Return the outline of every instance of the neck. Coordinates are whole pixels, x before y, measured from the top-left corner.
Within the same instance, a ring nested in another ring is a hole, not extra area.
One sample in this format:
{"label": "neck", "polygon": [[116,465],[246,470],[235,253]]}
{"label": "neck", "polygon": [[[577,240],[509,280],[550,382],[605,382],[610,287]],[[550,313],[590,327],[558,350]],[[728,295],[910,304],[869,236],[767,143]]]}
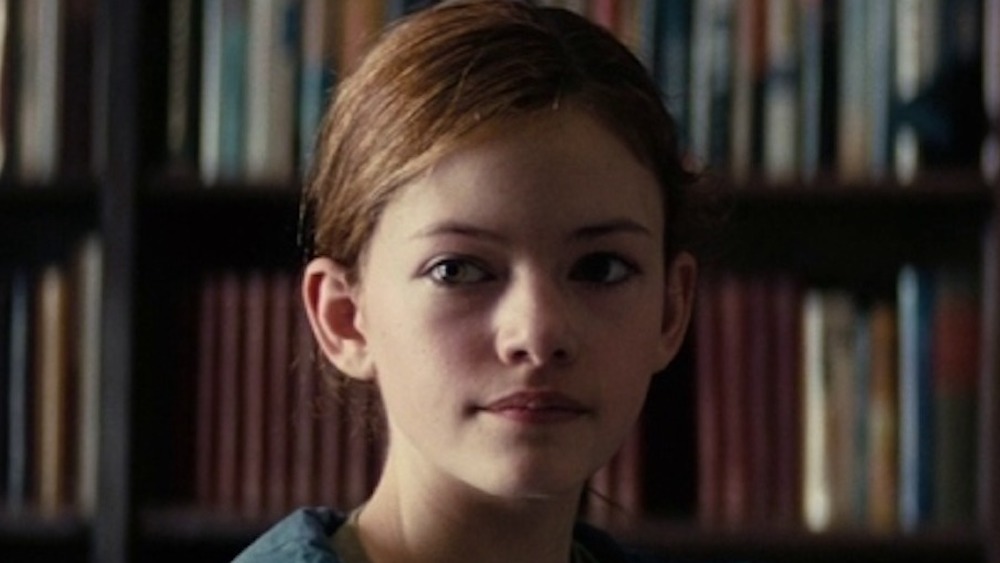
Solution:
{"label": "neck", "polygon": [[465,484],[414,482],[414,475],[393,470],[392,464],[388,463],[378,486],[359,515],[359,537],[372,563],[413,563],[431,561],[445,563],[474,561],[487,562],[531,561],[541,563],[565,563],[569,560],[578,501],[578,491],[553,498],[513,500],[491,498],[479,491],[471,492]]}

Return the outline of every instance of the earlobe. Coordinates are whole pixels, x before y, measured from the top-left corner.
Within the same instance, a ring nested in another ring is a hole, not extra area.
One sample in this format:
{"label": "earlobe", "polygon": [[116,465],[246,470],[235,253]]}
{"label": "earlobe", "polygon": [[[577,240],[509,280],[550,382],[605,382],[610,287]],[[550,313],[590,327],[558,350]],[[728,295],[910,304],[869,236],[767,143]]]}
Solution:
{"label": "earlobe", "polygon": [[346,269],[329,258],[315,258],[306,266],[302,283],[302,293],[306,312],[315,338],[324,356],[344,374],[355,379],[374,380],[375,371],[370,359],[365,337],[361,329],[356,288],[349,280]]}
{"label": "earlobe", "polygon": [[661,333],[661,355],[662,365],[666,366],[675,357],[683,342],[692,313],[693,304],[697,274],[697,262],[691,254],[686,252],[680,252],[670,263],[665,274],[665,293],[662,328]]}

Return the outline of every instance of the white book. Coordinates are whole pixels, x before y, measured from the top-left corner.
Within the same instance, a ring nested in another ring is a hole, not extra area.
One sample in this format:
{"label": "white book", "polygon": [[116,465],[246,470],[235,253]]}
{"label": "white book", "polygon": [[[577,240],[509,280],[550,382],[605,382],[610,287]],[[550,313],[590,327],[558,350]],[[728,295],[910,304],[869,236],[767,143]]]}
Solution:
{"label": "white book", "polygon": [[246,128],[245,163],[247,179],[253,182],[274,183],[285,182],[292,178],[295,168],[294,152],[296,137],[296,67],[298,60],[299,39],[296,26],[288,24],[298,8],[298,0],[250,0],[248,15],[248,49],[246,83]]}
{"label": "white book", "polygon": [[77,403],[77,489],[76,493],[78,511],[84,518],[92,518],[96,514],[99,458],[101,353],[103,266],[103,249],[100,236],[93,232],[84,238],[78,251],[77,268],[76,334],[78,386]]}
{"label": "white book", "polygon": [[20,49],[17,114],[18,161],[16,168],[20,177],[30,182],[44,183],[53,180],[58,172],[60,139],[60,113],[62,34],[61,30],[62,0],[33,0],[20,4]]}

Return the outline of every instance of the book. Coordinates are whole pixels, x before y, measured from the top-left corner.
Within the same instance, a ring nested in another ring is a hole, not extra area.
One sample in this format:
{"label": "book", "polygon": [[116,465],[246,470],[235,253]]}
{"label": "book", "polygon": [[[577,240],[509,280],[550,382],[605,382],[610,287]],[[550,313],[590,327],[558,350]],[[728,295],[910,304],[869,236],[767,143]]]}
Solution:
{"label": "book", "polygon": [[829,527],[845,527],[851,525],[854,499],[854,488],[857,482],[855,456],[856,418],[863,409],[856,408],[857,384],[857,364],[855,327],[857,323],[855,305],[852,294],[842,290],[822,290],[822,339],[820,353],[823,364],[822,383],[826,388],[824,394],[827,404],[824,409],[827,452],[825,456],[827,461],[826,482],[829,489]]}
{"label": "book", "polygon": [[16,88],[17,92],[16,135],[18,140],[16,173],[19,178],[32,182],[43,183],[51,181],[56,176],[59,164],[61,143],[60,119],[63,42],[64,37],[62,32],[63,2],[59,0],[38,0],[19,4],[19,41]]}
{"label": "book", "polygon": [[101,360],[103,288],[103,244],[99,233],[88,233],[81,241],[76,251],[75,264],[75,288],[76,302],[74,306],[76,325],[75,332],[77,336],[73,344],[76,349],[76,370],[78,381],[76,399],[76,425],[77,453],[75,482],[76,486],[76,512],[84,518],[90,519],[96,517],[98,502],[99,452],[101,431],[100,424],[100,397],[102,364]]}
{"label": "book", "polygon": [[94,61],[94,14],[97,3],[92,0],[62,0],[63,19],[61,31],[62,37],[60,46],[62,50],[57,71],[61,75],[60,84],[62,92],[57,95],[58,133],[60,139],[58,173],[63,178],[86,181],[92,177],[91,153],[92,141],[92,81]]}
{"label": "book", "polygon": [[763,170],[769,180],[775,182],[789,182],[797,177],[800,158],[799,132],[800,102],[802,98],[799,53],[799,4],[792,0],[767,0],[767,78],[764,92],[762,130],[763,152]]}
{"label": "book", "polygon": [[291,394],[294,382],[292,369],[292,340],[293,290],[297,289],[289,274],[278,272],[271,275],[269,281],[269,320],[267,391],[267,416],[266,437],[267,453],[266,503],[268,514],[280,514],[290,508],[291,457],[292,429]]}
{"label": "book", "polygon": [[242,275],[241,305],[243,313],[243,326],[240,353],[240,376],[239,387],[241,395],[240,421],[242,445],[240,452],[241,477],[240,508],[243,515],[260,515],[264,513],[265,447],[265,430],[272,422],[266,418],[266,384],[268,297],[266,274],[259,270],[253,270]]}
{"label": "book", "polygon": [[32,465],[30,461],[33,442],[31,438],[33,393],[31,388],[32,374],[34,361],[31,354],[33,309],[32,278],[25,269],[15,268],[10,275],[10,331],[9,340],[2,343],[8,346],[8,376],[4,399],[7,403],[6,414],[7,446],[5,494],[6,509],[13,514],[25,511],[32,496],[30,490]]}
{"label": "book", "polygon": [[695,304],[693,324],[695,343],[695,384],[697,447],[697,511],[699,520],[703,525],[712,526],[721,524],[721,494],[723,465],[722,442],[722,422],[725,415],[722,406],[721,394],[724,382],[722,376],[721,360],[724,349],[721,337],[717,281],[713,278],[704,278],[700,284]]}
{"label": "book", "polygon": [[193,174],[198,157],[197,150],[199,99],[198,101],[199,78],[197,55],[201,50],[198,20],[196,16],[196,5],[194,0],[170,0],[168,22],[169,31],[167,53],[165,157],[168,173],[174,176],[185,176]]}
{"label": "book", "polygon": [[7,475],[9,460],[9,454],[8,443],[10,418],[9,413],[9,402],[7,398],[10,383],[11,321],[11,273],[5,267],[0,267],[0,506],[2,506],[6,497]]}
{"label": "book", "polygon": [[247,30],[246,4],[244,0],[204,0],[202,20],[201,86],[200,107],[199,168],[202,182],[209,186],[222,181],[234,181],[242,179],[244,171],[244,145]]}
{"label": "book", "polygon": [[974,477],[977,454],[977,440],[978,384],[980,349],[980,322],[978,288],[972,276],[952,271],[942,271],[936,277],[932,333],[932,361],[934,426],[933,505],[934,521],[942,525],[967,525],[974,522],[977,481]]}
{"label": "book", "polygon": [[691,141],[691,151],[695,157],[715,168],[725,166],[729,150],[728,132],[730,115],[731,91],[730,62],[732,55],[732,31],[734,2],[730,0],[707,0],[695,4],[692,12],[690,107],[690,121],[688,129]]}
{"label": "book", "polygon": [[291,490],[292,502],[297,505],[307,505],[313,503],[317,497],[318,462],[317,451],[320,446],[317,437],[315,402],[319,386],[314,355],[314,343],[309,323],[304,311],[300,306],[295,308],[293,333],[294,371],[292,444],[291,479]]}
{"label": "book", "polygon": [[869,315],[870,329],[870,390],[868,398],[868,486],[869,498],[867,511],[867,521],[872,530],[885,532],[896,528],[898,521],[898,450],[899,446],[898,425],[898,354],[897,313],[893,302],[878,300],[873,305]]}
{"label": "book", "polygon": [[70,342],[73,335],[70,330],[70,280],[64,265],[54,263],[43,266],[36,287],[36,307],[34,380],[36,405],[33,425],[37,447],[37,482],[36,495],[38,512],[45,517],[54,517],[67,509],[71,498],[71,449],[70,429],[73,423],[73,410],[70,402],[73,395]]}
{"label": "book", "polygon": [[732,85],[732,105],[729,136],[731,140],[728,158],[730,174],[736,182],[745,182],[755,165],[755,133],[761,126],[756,122],[759,115],[758,106],[765,65],[765,57],[773,51],[765,50],[764,30],[770,31],[774,22],[764,10],[772,5],[760,0],[745,0],[735,5],[735,14]]}
{"label": "book", "polygon": [[773,447],[774,468],[772,472],[773,506],[771,512],[776,523],[782,526],[799,525],[801,511],[801,490],[800,486],[802,447],[801,443],[802,421],[801,413],[802,335],[801,317],[802,309],[802,290],[798,281],[787,275],[780,275],[774,280],[771,306],[774,317],[774,358],[772,423],[774,428]]}
{"label": "book", "polygon": [[741,329],[745,332],[746,354],[743,366],[745,385],[745,420],[740,423],[746,426],[746,471],[747,511],[745,525],[761,525],[771,521],[774,489],[771,482],[771,475],[776,470],[775,439],[778,429],[772,416],[776,389],[776,352],[774,348],[776,335],[775,318],[773,308],[774,293],[772,279],[760,275],[754,275],[741,280],[745,293],[745,324]]}
{"label": "book", "polygon": [[336,77],[337,46],[340,30],[337,25],[337,5],[323,0],[302,0],[302,39],[299,84],[298,122],[300,166],[302,170],[308,169],[323,113],[335,85]]}
{"label": "book", "polygon": [[866,108],[869,104],[866,67],[868,58],[866,18],[866,5],[872,3],[865,0],[839,0],[839,26],[838,41],[840,47],[839,66],[837,79],[838,115],[839,125],[837,133],[836,171],[840,180],[848,183],[861,181],[868,178],[871,154]]}
{"label": "book", "polygon": [[218,464],[217,459],[219,432],[216,428],[216,415],[219,404],[219,356],[220,336],[222,329],[219,310],[221,305],[219,276],[209,273],[201,280],[198,289],[197,336],[197,347],[195,425],[196,429],[195,444],[195,464],[194,487],[196,504],[205,507],[214,506],[216,500],[217,480],[214,472]]}
{"label": "book", "polygon": [[682,147],[688,147],[690,140],[689,122],[690,118],[689,78],[691,74],[691,32],[692,4],[686,0],[659,0],[657,8],[657,18],[655,35],[658,39],[654,76],[658,84],[666,106],[677,123],[678,137]]}
{"label": "book", "polygon": [[14,78],[14,49],[19,43],[15,37],[17,29],[15,22],[17,21],[12,0],[0,0],[0,178],[6,178],[9,174],[11,166],[15,140],[13,123],[16,117],[13,100],[15,95]]}
{"label": "book", "polygon": [[298,69],[302,14],[298,0],[250,0],[247,15],[245,107],[245,135],[244,154],[245,177],[252,182],[281,183],[291,180],[295,169],[295,153],[297,137],[295,128],[296,80]]}
{"label": "book", "polygon": [[899,474],[899,524],[904,531],[912,531],[928,523],[932,513],[932,496],[933,492],[932,471],[934,455],[933,429],[932,328],[934,293],[933,275],[930,271],[907,264],[900,272],[897,287],[899,344],[900,443]]}
{"label": "book", "polygon": [[721,517],[724,524],[734,526],[745,523],[749,514],[750,491],[749,468],[751,461],[749,445],[748,379],[746,367],[749,356],[749,344],[746,330],[748,297],[744,281],[732,274],[721,277],[718,289],[718,316],[721,353],[719,364],[721,382],[719,396],[720,400],[722,449],[721,482]]}
{"label": "book", "polygon": [[802,520],[808,530],[823,531],[830,527],[833,517],[833,505],[829,455],[828,414],[829,394],[827,382],[828,368],[825,356],[826,329],[824,296],[820,290],[812,288],[804,293],[802,315],[803,358],[802,403]]}
{"label": "book", "polygon": [[1000,34],[995,31],[1000,28],[1000,0],[983,0],[983,11],[982,34],[983,38],[982,55],[982,94],[988,127],[980,152],[981,167],[984,178],[995,183],[1000,177]]}
{"label": "book", "polygon": [[218,315],[220,331],[218,346],[218,385],[215,400],[215,420],[213,426],[216,435],[215,450],[216,506],[224,512],[238,512],[240,504],[241,460],[240,440],[243,430],[241,424],[243,418],[241,404],[241,346],[244,321],[243,309],[244,303],[242,296],[243,290],[241,278],[238,272],[227,270],[219,274],[219,304]]}

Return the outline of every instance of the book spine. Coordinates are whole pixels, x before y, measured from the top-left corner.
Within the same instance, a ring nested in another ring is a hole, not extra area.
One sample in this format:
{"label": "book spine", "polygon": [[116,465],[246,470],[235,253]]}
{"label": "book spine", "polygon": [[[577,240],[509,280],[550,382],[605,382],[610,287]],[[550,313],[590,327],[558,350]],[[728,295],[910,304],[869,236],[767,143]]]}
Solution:
{"label": "book spine", "polygon": [[775,182],[789,182],[798,175],[799,152],[798,133],[800,110],[800,80],[799,42],[796,35],[798,28],[798,5],[792,0],[767,0],[767,77],[763,109],[763,168],[768,179]]}
{"label": "book spine", "polygon": [[60,132],[59,116],[61,84],[62,26],[62,0],[38,0],[21,4],[20,41],[17,88],[18,94],[17,129],[18,145],[16,169],[19,177],[32,182],[45,183],[54,179],[59,163]]}
{"label": "book spine", "polygon": [[928,522],[932,509],[932,496],[933,430],[931,358],[931,319],[933,304],[933,284],[929,273],[912,266],[905,266],[900,273],[898,284],[900,352],[900,440],[899,515],[901,527],[905,530],[913,530]]}
{"label": "book spine", "polygon": [[884,531],[894,529],[898,522],[898,450],[899,446],[898,427],[898,348],[897,311],[891,302],[879,301],[874,306],[870,315],[871,329],[871,383],[869,399],[869,489],[870,495],[868,506],[869,521],[873,530]]}
{"label": "book spine", "polygon": [[214,426],[216,433],[216,481],[218,507],[224,511],[235,512],[239,506],[240,462],[241,411],[240,376],[241,336],[244,320],[242,312],[241,281],[238,272],[228,271],[221,274],[219,290],[219,312],[220,330],[218,371],[219,375],[218,393],[216,397],[216,418]]}
{"label": "book spine", "polygon": [[87,518],[95,518],[97,509],[98,493],[100,418],[102,297],[103,281],[103,248],[100,235],[90,234],[83,239],[77,252],[78,285],[76,310],[78,315],[76,344],[79,380],[77,400],[78,452],[76,485],[78,513]]}
{"label": "book spine", "polygon": [[244,318],[242,338],[241,383],[242,401],[241,418],[242,438],[241,459],[242,497],[241,514],[259,516],[264,510],[265,429],[271,423],[266,417],[265,403],[266,381],[265,373],[267,342],[267,286],[265,274],[256,269],[245,275],[242,294]]}
{"label": "book spine", "polygon": [[828,398],[827,382],[828,371],[824,356],[824,343],[826,339],[826,329],[824,301],[822,293],[814,288],[805,293],[802,312],[803,354],[803,379],[802,408],[803,423],[802,442],[802,498],[803,521],[807,528],[813,531],[823,531],[830,526],[832,519],[832,504],[828,454],[829,450],[827,427],[829,423],[827,410]]}
{"label": "book spine", "polygon": [[267,428],[267,505],[269,513],[278,514],[288,509],[290,502],[290,460],[291,426],[290,395],[293,379],[291,351],[292,341],[293,284],[289,273],[274,273],[270,280],[269,360],[267,402],[269,424]]}
{"label": "book spine", "polygon": [[198,163],[201,180],[206,186],[216,184],[220,179],[221,154],[220,153],[221,125],[223,46],[223,0],[203,0],[202,19],[201,77],[200,86]]}
{"label": "book spine", "polygon": [[195,415],[197,432],[195,439],[195,499],[198,505],[207,508],[216,504],[217,480],[215,473],[218,466],[216,458],[217,442],[220,432],[217,428],[216,419],[217,407],[219,403],[219,349],[221,329],[219,310],[221,302],[218,276],[209,274],[202,279],[199,286],[198,327],[198,348]]}
{"label": "book spine", "polygon": [[13,99],[16,93],[15,86],[15,71],[14,64],[16,60],[15,50],[20,43],[17,37],[16,15],[14,9],[14,2],[10,0],[0,0],[0,179],[5,179],[11,175],[15,138],[13,125],[16,118]]}
{"label": "book spine", "polygon": [[696,356],[695,376],[696,380],[697,451],[698,485],[697,504],[699,521],[708,526],[718,525],[721,520],[721,504],[722,440],[721,436],[723,413],[721,399],[722,380],[720,360],[723,355],[719,331],[718,294],[716,281],[707,278],[700,285],[695,307],[694,321]]}
{"label": "book spine", "polygon": [[1000,30],[1000,0],[984,0],[982,33],[983,37],[982,56],[983,98],[988,130],[981,149],[981,167],[984,178],[994,183],[1000,180]]}
{"label": "book spine", "polygon": [[32,395],[30,388],[32,366],[31,347],[32,308],[31,281],[28,272],[16,268],[11,274],[10,303],[9,378],[6,391],[7,411],[7,441],[8,451],[6,475],[6,508],[12,513],[23,512],[29,501],[29,479],[31,443],[29,433],[31,426],[31,406]]}

